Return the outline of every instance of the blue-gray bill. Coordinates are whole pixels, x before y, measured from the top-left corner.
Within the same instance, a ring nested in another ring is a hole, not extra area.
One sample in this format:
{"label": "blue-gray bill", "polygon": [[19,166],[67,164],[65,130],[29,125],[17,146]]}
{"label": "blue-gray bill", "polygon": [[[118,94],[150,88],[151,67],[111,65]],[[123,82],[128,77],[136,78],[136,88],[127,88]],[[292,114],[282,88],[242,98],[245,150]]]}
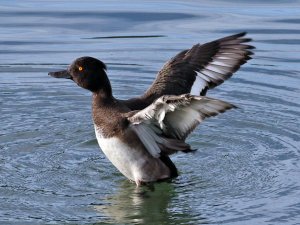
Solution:
{"label": "blue-gray bill", "polygon": [[64,70],[60,71],[54,72],[50,72],[47,74],[53,77],[58,78],[72,79],[72,77],[70,73],[69,74],[68,70]]}

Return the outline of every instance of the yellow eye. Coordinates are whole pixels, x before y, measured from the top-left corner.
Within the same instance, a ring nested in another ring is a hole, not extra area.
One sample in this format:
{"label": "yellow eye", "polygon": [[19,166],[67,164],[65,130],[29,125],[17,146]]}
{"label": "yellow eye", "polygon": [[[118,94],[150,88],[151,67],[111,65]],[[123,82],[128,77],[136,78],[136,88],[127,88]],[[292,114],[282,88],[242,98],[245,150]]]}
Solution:
{"label": "yellow eye", "polygon": [[80,71],[84,70],[82,69],[84,68],[80,66],[78,69]]}

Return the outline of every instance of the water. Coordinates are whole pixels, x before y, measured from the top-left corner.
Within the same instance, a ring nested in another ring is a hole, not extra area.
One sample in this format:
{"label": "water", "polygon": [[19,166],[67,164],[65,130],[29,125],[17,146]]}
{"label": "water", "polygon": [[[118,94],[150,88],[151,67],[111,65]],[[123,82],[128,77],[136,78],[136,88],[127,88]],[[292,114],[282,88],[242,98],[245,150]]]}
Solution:
{"label": "water", "polygon": [[[300,224],[300,139],[299,135],[300,95],[300,38],[299,1],[246,2],[234,1],[147,1],[25,1],[2,0],[0,4],[0,109],[0,224],[210,224]],[[189,137],[188,142],[199,151],[194,154],[179,154],[172,157],[181,173],[179,177],[171,183],[155,184],[155,192],[144,188],[136,189],[134,184],[127,181],[107,160],[97,146],[91,119],[91,95],[70,81],[51,78],[46,73],[64,68],[76,57],[87,55],[99,58],[108,64],[108,70],[115,96],[124,99],[141,94],[152,82],[157,72],[167,60],[181,50],[188,48],[198,42],[202,43],[241,31],[248,31],[256,47],[255,58],[248,63],[226,83],[207,94],[231,102],[241,107],[206,121]]]}

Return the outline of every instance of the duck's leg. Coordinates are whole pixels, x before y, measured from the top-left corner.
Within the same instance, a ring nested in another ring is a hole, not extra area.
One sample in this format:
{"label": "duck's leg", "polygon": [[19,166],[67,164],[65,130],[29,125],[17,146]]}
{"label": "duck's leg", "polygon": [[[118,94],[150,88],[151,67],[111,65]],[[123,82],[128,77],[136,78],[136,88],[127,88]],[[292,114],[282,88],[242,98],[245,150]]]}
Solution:
{"label": "duck's leg", "polygon": [[135,179],[136,186],[138,187],[142,186],[143,182],[138,179]]}

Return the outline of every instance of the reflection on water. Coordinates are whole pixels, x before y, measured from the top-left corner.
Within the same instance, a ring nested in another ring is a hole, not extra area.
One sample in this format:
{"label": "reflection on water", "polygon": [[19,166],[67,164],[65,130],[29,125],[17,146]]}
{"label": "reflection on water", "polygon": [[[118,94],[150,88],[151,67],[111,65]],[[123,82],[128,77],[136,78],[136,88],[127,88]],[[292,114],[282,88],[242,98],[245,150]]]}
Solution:
{"label": "reflection on water", "polygon": [[[300,11],[299,1],[245,2],[232,0],[228,1],[137,1],[28,1],[3,0],[0,4],[0,218],[0,224],[171,224],[289,224],[300,224],[299,175],[300,146],[299,127],[300,121],[299,82],[300,60],[298,47],[300,35],[298,27]],[[146,187],[137,189],[116,170],[99,150],[94,134],[91,115],[91,95],[68,80],[56,80],[49,77],[48,72],[65,68],[73,59],[87,54],[101,59],[108,64],[108,72],[116,98],[126,99],[143,93],[152,82],[157,72],[167,59],[199,42],[204,42],[242,31],[248,31],[256,47],[254,59],[241,68],[239,72],[217,89],[209,92],[210,96],[232,102],[240,108],[204,122],[187,141],[198,151],[193,154],[174,154],[173,159],[181,175],[171,183],[156,184],[154,191]]]}
{"label": "reflection on water", "polygon": [[151,189],[147,187],[141,188],[136,188],[133,184],[126,181],[127,182],[122,182],[122,184],[117,192],[113,196],[108,196],[103,205],[93,207],[100,213],[105,215],[113,221],[111,222],[120,223],[131,223],[129,222],[138,223],[142,223],[142,224],[151,222],[168,221],[168,218],[170,218],[170,213],[168,210],[168,206],[171,199],[174,195],[174,191],[172,186],[168,184],[156,185],[155,190],[151,190]]}
{"label": "reflection on water", "polygon": [[169,183],[161,183],[151,187],[147,187],[137,188],[127,181],[121,183],[121,185],[115,194],[107,197],[102,205],[96,205],[92,207],[101,214],[108,218],[108,222],[112,223],[145,224],[159,224],[163,222],[165,224],[199,224],[206,223],[206,219],[198,215],[197,219],[192,217],[189,213],[185,213],[180,206],[176,207],[172,207],[172,203],[173,199],[178,197],[173,184]]}

